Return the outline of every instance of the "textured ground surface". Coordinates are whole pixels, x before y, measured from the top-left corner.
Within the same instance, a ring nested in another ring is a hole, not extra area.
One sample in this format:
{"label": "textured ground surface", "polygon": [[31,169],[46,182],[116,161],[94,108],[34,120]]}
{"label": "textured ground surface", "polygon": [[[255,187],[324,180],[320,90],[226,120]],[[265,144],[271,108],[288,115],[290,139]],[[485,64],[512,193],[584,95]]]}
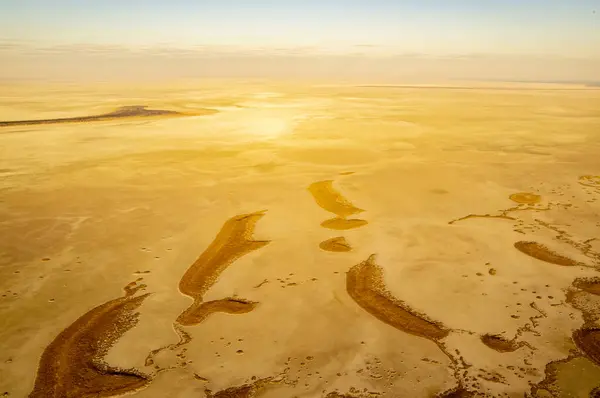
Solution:
{"label": "textured ground surface", "polygon": [[[393,397],[600,397],[600,90],[561,86],[448,88],[315,86],[311,85],[199,81],[152,87],[5,85],[0,90],[0,121],[69,120],[47,124],[0,125],[0,394],[11,397],[85,397],[130,394],[137,397]],[[118,109],[161,110],[132,115],[113,117]]]}

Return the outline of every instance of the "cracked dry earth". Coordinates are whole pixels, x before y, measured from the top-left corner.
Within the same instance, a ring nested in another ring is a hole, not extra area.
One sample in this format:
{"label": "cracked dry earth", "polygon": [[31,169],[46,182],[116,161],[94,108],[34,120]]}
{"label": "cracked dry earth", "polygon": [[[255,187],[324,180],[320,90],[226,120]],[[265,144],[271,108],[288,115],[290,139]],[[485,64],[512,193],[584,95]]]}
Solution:
{"label": "cracked dry earth", "polygon": [[480,85],[469,90],[448,88],[323,86],[306,84],[198,81],[166,87],[5,85],[0,107],[0,397],[200,397],[227,398],[600,397],[600,91],[573,86],[516,86]]}

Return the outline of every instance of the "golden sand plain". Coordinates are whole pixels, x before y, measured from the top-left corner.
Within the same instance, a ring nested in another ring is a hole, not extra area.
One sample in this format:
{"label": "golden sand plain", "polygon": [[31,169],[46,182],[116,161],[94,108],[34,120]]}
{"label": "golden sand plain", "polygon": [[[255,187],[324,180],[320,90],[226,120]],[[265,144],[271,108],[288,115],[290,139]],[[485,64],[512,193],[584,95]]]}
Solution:
{"label": "golden sand plain", "polygon": [[11,397],[91,397],[95,396],[279,398],[298,397],[593,397],[600,393],[600,233],[600,91],[573,86],[479,85],[470,88],[368,87],[238,81],[191,81],[157,86],[3,84],[0,96],[0,395]]}

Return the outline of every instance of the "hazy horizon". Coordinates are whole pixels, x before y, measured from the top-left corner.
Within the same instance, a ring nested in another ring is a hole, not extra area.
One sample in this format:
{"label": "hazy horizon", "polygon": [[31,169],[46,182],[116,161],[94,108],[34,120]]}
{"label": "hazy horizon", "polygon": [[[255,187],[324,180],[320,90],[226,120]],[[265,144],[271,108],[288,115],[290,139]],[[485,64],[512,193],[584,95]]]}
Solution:
{"label": "hazy horizon", "polygon": [[296,78],[374,82],[427,81],[455,79],[549,81],[600,81],[600,1],[580,1],[569,4],[561,1],[512,1],[482,3],[474,1],[409,1],[398,4],[388,1],[262,1],[258,2],[226,1],[140,1],[120,2],[112,0],[85,5],[75,1],[0,1],[0,69],[3,80],[18,79],[85,80],[185,78],[189,77]]}

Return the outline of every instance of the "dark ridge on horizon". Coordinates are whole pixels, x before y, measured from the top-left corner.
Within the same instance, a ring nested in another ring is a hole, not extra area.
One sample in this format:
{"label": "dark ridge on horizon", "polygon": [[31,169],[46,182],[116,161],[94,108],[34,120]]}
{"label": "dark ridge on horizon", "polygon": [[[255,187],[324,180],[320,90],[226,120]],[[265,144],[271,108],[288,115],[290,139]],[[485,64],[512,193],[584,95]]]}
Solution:
{"label": "dark ridge on horizon", "polygon": [[[424,85],[395,85],[391,84],[371,85],[360,85],[356,87],[365,88],[378,88],[401,89],[431,89],[454,90],[486,90],[509,91],[516,91],[514,90],[523,91],[585,91],[590,89],[586,87],[600,87],[600,83],[595,84],[590,84],[585,87],[576,88],[563,88],[555,87],[557,88],[529,87],[499,87],[489,86],[491,87],[482,86],[478,87],[474,86],[438,86],[432,85],[428,86]],[[528,82],[532,84],[537,82]]]}
{"label": "dark ridge on horizon", "polygon": [[462,78],[464,79],[453,79],[459,81],[466,81],[489,82],[519,83],[536,84],[534,83],[543,84],[551,84],[574,85],[578,85],[586,87],[600,87],[600,81],[596,80],[535,80],[531,80],[523,79],[519,80],[513,79],[500,79],[496,78],[482,79]]}
{"label": "dark ridge on horizon", "polygon": [[184,114],[175,111],[146,109],[147,106],[134,105],[136,106],[124,106],[117,109],[115,111],[99,115],[75,117],[50,119],[6,121],[0,121],[0,127],[4,127],[28,125],[49,124],[72,123],[87,122],[104,121],[122,118],[147,117],[166,116],[184,116]]}

